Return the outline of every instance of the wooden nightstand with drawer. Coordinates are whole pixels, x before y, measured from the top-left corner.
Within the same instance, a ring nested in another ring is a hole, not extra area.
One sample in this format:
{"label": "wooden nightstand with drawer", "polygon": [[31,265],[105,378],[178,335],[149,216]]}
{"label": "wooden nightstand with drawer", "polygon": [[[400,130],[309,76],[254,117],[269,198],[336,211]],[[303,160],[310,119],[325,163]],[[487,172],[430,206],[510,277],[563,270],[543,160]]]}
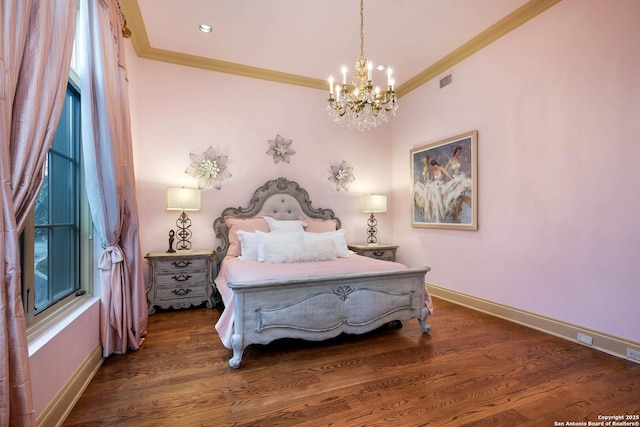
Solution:
{"label": "wooden nightstand with drawer", "polygon": [[187,308],[192,305],[196,306],[206,302],[207,308],[212,308],[215,304],[213,299],[214,291],[213,278],[212,280],[215,251],[209,250],[205,251],[194,251],[190,253],[181,253],[151,252],[145,257],[149,263],[149,286],[147,290],[147,295],[149,314],[154,314],[156,306],[164,309],[171,308]]}
{"label": "wooden nightstand with drawer", "polygon": [[398,246],[396,245],[381,244],[377,244],[373,245],[364,244],[362,245],[348,245],[348,249],[353,251],[360,255],[372,258],[377,259],[388,261],[396,261],[396,253]]}

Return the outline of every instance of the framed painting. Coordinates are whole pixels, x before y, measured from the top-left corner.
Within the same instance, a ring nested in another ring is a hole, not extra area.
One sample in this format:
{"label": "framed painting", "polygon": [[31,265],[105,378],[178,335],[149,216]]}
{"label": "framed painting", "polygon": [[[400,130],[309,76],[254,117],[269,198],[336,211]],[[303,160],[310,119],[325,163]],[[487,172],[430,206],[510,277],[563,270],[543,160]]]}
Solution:
{"label": "framed painting", "polygon": [[411,174],[411,206],[412,226],[417,227],[468,230],[477,230],[477,132],[476,130],[410,150]]}

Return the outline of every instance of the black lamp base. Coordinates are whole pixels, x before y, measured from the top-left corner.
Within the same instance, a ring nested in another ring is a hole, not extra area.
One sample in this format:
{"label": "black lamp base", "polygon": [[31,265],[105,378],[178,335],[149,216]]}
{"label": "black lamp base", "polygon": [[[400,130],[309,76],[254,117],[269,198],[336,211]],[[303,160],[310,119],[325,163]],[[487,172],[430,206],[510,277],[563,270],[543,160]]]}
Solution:
{"label": "black lamp base", "polygon": [[191,252],[191,244],[190,239],[192,235],[191,230],[190,232],[191,221],[188,217],[184,211],[183,211],[179,218],[178,218],[176,222],[177,228],[177,235],[179,239],[176,244],[176,251],[181,252]]}
{"label": "black lamp base", "polygon": [[367,227],[368,225],[367,231],[368,233],[367,244],[372,245],[376,245],[377,243],[377,221],[373,213],[372,212],[367,222]]}

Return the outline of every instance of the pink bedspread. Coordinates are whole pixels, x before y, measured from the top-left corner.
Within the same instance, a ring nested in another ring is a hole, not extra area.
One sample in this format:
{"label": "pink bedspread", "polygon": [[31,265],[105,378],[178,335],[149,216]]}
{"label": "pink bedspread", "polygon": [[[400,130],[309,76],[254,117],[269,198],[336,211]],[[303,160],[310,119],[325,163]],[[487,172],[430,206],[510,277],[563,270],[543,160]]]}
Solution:
{"label": "pink bedspread", "polygon": [[[369,272],[376,271],[389,271],[408,268],[404,264],[393,262],[383,261],[352,254],[348,257],[340,258],[330,261],[294,263],[282,264],[264,263],[253,260],[240,260],[235,257],[228,257],[223,261],[218,275],[215,280],[216,286],[222,297],[225,308],[215,327],[224,346],[231,349],[231,337],[233,333],[233,321],[234,293],[227,285],[227,283],[234,283],[280,279],[285,279]],[[425,288],[425,304],[432,315],[433,307],[430,295]]]}

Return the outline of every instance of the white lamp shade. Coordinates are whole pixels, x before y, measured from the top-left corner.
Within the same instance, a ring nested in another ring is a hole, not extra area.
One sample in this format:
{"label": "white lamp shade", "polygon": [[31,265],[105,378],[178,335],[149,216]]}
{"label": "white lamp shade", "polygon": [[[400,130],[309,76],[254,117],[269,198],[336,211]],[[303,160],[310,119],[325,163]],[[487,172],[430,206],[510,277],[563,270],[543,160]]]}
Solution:
{"label": "white lamp shade", "polygon": [[201,194],[199,189],[191,188],[167,188],[167,210],[185,210],[196,211],[200,209],[201,205]]}
{"label": "white lamp shade", "polygon": [[366,195],[360,197],[360,211],[364,213],[369,213],[386,212],[387,208],[387,197],[383,195]]}

